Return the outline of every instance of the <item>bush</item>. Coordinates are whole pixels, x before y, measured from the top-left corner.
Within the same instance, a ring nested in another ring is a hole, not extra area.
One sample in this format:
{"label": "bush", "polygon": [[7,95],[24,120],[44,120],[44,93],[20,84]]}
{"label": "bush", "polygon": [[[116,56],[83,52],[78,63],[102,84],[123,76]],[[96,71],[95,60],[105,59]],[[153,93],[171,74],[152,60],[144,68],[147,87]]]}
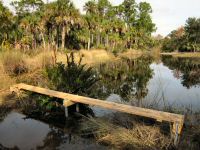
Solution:
{"label": "bush", "polygon": [[24,56],[21,52],[17,51],[7,51],[3,53],[2,53],[1,57],[3,68],[5,72],[6,73],[12,76],[14,76],[19,75],[28,71],[28,69],[26,65],[24,60]]}
{"label": "bush", "polygon": [[[51,88],[52,88],[57,91],[60,91],[68,93],[84,95],[89,95],[91,91],[91,88],[95,82],[99,80],[96,74],[92,69],[93,68],[86,68],[85,65],[80,64],[82,59],[80,59],[78,63],[75,63],[74,56],[72,52],[67,58],[67,62],[66,64],[60,63],[58,63],[54,66],[48,66],[46,69],[46,74],[49,80]],[[59,111],[61,110],[60,107],[63,101],[61,99],[48,97],[40,96],[37,100],[37,107],[42,109],[39,110],[44,112],[43,113],[43,117],[46,112]],[[80,112],[81,114],[94,116],[93,112],[88,106],[83,104],[79,104]],[[74,106],[71,106],[69,110],[70,112],[74,112]]]}
{"label": "bush", "polygon": [[67,57],[67,63],[65,64],[61,63],[57,63],[55,66],[51,67],[47,67],[46,71],[48,77],[55,89],[56,90],[69,93],[76,94],[80,94],[84,95],[85,94],[90,92],[88,91],[97,80],[98,82],[98,79],[97,74],[93,71],[91,67],[86,67],[86,66],[81,64],[82,59],[81,57],[78,63],[75,63],[74,56],[74,54],[72,53],[68,56]]}

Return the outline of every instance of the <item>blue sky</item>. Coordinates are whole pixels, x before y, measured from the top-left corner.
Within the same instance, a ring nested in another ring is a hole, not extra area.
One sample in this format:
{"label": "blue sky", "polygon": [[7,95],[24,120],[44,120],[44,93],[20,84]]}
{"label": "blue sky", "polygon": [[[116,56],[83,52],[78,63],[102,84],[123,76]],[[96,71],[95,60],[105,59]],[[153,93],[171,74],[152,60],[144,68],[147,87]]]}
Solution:
{"label": "blue sky", "polygon": [[[153,11],[152,18],[157,27],[157,30],[155,34],[167,35],[171,31],[185,24],[186,19],[189,17],[200,17],[200,0],[145,0],[147,3],[148,1],[151,5],[153,9]],[[72,0],[76,6],[77,7],[81,9],[83,9],[82,8],[84,4],[87,0]],[[123,0],[110,0],[110,1],[113,5],[117,5],[121,3],[122,3]],[[6,5],[10,5],[8,4],[13,0],[2,0]],[[144,1],[144,0],[135,0],[138,2]],[[52,0],[48,0],[50,1]]]}

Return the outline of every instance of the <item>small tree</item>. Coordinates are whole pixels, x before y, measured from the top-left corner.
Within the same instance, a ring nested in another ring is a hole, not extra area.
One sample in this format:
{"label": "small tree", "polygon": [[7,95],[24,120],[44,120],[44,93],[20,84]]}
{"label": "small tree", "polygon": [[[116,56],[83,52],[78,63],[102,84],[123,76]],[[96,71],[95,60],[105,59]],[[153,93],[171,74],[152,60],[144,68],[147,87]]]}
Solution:
{"label": "small tree", "polygon": [[[61,63],[57,63],[55,66],[49,67],[46,70],[47,76],[51,84],[52,88],[56,89],[55,90],[73,94],[85,95],[86,96],[90,94],[92,86],[99,80],[97,75],[93,70],[91,67],[85,67],[87,66],[81,64],[82,59],[81,57],[78,63],[75,62],[74,54],[72,53],[68,56],[67,54],[67,63],[65,64]],[[88,106],[84,104],[79,104],[80,109],[80,113],[84,115],[91,114],[89,115],[94,115],[92,111]],[[44,106],[49,106],[50,103],[56,101],[54,97],[54,99],[50,98],[51,99],[43,99],[42,103],[46,105]],[[56,102],[60,102],[63,103],[60,100]]]}

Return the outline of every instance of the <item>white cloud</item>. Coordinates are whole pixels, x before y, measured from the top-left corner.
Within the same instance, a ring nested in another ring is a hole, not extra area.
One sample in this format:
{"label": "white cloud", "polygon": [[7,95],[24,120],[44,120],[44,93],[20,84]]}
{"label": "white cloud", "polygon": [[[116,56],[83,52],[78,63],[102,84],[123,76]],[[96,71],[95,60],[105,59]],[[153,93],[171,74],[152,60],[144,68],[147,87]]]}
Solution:
{"label": "white cloud", "polygon": [[[146,0],[147,3],[148,1],[151,5],[153,9],[153,13],[152,16],[153,20],[156,24],[157,28],[157,30],[156,34],[160,33],[158,34],[166,35],[172,31],[173,30],[185,24],[186,19],[189,17],[200,17],[200,0]],[[82,9],[84,5],[88,0],[72,0],[77,8]],[[123,0],[110,0],[110,1],[113,5],[117,5],[121,3],[122,3]],[[8,4],[13,0],[3,0],[3,1],[6,5],[10,5]],[[145,1],[143,0],[135,0],[138,2]],[[50,0],[48,1],[52,1],[54,0]]]}

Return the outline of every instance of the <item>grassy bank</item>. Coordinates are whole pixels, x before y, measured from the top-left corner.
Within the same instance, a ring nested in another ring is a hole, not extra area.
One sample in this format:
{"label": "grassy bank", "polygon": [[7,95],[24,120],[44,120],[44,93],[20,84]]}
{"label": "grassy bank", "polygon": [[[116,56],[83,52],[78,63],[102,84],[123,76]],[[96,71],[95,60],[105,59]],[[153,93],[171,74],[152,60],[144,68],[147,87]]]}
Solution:
{"label": "grassy bank", "polygon": [[[20,82],[26,83],[34,85],[44,86],[47,84],[44,75],[44,68],[53,64],[56,62],[59,63],[59,62],[66,63],[66,54],[68,55],[67,53],[61,52],[56,53],[56,57],[52,51],[45,51],[47,52],[36,50],[30,54],[28,54],[18,50],[7,50],[9,51],[4,51],[0,52],[0,104],[5,103],[5,99],[4,98],[8,91],[9,93],[9,87],[14,84]],[[104,50],[93,50],[89,51],[85,50],[82,50],[78,51],[74,51],[75,59],[77,63],[82,57],[82,64],[86,64],[90,66],[93,65],[104,62],[108,61],[112,61],[116,59],[116,58],[113,54],[108,52]]]}
{"label": "grassy bank", "polygon": [[[120,113],[116,113],[111,117],[109,119],[104,117],[102,118],[90,118],[83,122],[82,129],[84,132],[84,134],[93,134],[97,141],[98,142],[105,145],[109,145],[113,149],[118,149],[120,150],[125,149],[130,150],[134,149],[145,150],[155,150],[160,149],[173,150],[177,149],[178,150],[184,150],[186,149],[195,150],[199,149],[200,145],[200,138],[199,140],[200,133],[199,118],[199,114],[186,114],[185,123],[184,127],[179,140],[179,144],[175,146],[174,143],[174,139],[170,132],[171,128],[168,124],[163,123],[159,124],[151,120]],[[195,124],[194,122],[195,119]]]}
{"label": "grassy bank", "polygon": [[200,57],[200,52],[174,52],[170,53],[161,53],[161,55],[170,55],[174,57],[187,57],[185,58],[189,57],[187,58],[192,57]]}
{"label": "grassy bank", "polygon": [[89,65],[96,64],[108,61],[111,61],[115,59],[115,56],[111,53],[101,49],[96,49],[92,50],[89,51],[87,50],[74,51],[75,55],[75,58],[77,62],[82,56],[82,63],[85,64]]}
{"label": "grassy bank", "polygon": [[[54,63],[54,59],[56,59],[56,62],[61,62],[66,63],[66,53],[62,53],[60,52],[56,53],[56,58],[54,58],[55,56],[53,52],[48,51],[34,52],[34,54],[26,54],[18,50],[12,50],[8,51],[0,52],[0,79],[4,79],[5,80],[0,80],[1,84],[0,85],[0,91],[7,88],[16,82],[16,79],[20,78],[20,76],[26,76],[24,75],[30,76],[34,74],[39,71],[43,70],[45,67]],[[76,63],[82,56],[82,64],[84,64],[91,65],[109,61],[113,61],[120,58],[125,57],[130,58],[128,57],[135,58],[136,58],[142,55],[142,53],[137,51],[127,51],[118,55],[118,57],[115,56],[111,53],[104,50],[90,50],[92,51],[85,50],[82,50],[78,51],[74,51]]]}

